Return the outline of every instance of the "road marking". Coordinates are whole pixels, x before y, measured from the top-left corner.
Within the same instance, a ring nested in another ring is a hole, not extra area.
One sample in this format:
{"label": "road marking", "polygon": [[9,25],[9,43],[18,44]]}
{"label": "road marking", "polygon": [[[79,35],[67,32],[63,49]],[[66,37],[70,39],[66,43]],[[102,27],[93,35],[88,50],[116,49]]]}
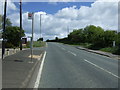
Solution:
{"label": "road marking", "polygon": [[61,49],[65,50],[66,49],[61,47]]}
{"label": "road marking", "polygon": [[70,53],[75,56],[78,56],[76,54],[70,51],[67,51]]}
{"label": "road marking", "polygon": [[42,73],[42,71],[45,59],[46,54],[46,50],[43,56],[43,57],[39,70],[36,80],[34,87],[34,88],[38,88],[39,86]]}
{"label": "road marking", "polygon": [[107,70],[91,62],[85,59],[83,60],[90,64],[106,72],[110,74],[119,79],[120,79],[120,77]]}

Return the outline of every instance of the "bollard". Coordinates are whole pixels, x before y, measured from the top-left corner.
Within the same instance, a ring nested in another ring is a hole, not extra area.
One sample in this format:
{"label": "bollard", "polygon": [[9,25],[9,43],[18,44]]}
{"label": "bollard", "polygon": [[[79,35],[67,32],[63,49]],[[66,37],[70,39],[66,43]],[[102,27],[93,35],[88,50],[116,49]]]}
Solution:
{"label": "bollard", "polygon": [[7,55],[9,55],[9,49],[7,49]]}
{"label": "bollard", "polygon": [[16,52],[15,51],[15,47],[14,50],[14,55]]}

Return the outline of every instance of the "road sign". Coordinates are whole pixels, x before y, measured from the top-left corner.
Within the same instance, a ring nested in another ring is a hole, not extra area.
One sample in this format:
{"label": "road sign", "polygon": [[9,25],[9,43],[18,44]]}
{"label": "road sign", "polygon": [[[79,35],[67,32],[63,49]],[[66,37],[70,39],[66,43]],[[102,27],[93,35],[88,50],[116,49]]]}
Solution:
{"label": "road sign", "polygon": [[33,17],[33,13],[28,13],[28,19],[32,19]]}
{"label": "road sign", "polygon": [[27,44],[27,38],[22,38],[22,44]]}

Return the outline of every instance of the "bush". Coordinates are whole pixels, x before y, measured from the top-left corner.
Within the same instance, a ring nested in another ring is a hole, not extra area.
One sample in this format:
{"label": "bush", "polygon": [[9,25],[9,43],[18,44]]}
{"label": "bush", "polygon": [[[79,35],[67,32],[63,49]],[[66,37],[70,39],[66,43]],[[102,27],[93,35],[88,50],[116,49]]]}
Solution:
{"label": "bush", "polygon": [[11,43],[6,42],[5,45],[6,48],[14,48],[15,46]]}
{"label": "bush", "polygon": [[115,54],[120,55],[120,48],[118,47],[116,47],[112,53]]}
{"label": "bush", "polygon": [[99,49],[102,51],[109,52],[115,54],[120,55],[120,51],[119,47],[115,46],[117,47],[110,47]]}

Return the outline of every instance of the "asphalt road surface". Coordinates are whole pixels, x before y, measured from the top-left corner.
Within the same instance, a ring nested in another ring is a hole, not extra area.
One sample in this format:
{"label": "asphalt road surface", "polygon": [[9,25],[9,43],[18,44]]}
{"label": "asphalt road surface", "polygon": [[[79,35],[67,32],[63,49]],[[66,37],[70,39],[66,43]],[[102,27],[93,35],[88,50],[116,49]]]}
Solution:
{"label": "asphalt road surface", "polygon": [[67,45],[56,43],[48,43],[48,47],[46,48],[46,52],[47,52],[43,67],[43,68],[40,81],[39,88],[118,88],[118,79],[120,79],[120,78],[118,75],[118,60],[111,59],[105,56],[103,56],[92,53],[82,50],[80,50],[74,47]]}

